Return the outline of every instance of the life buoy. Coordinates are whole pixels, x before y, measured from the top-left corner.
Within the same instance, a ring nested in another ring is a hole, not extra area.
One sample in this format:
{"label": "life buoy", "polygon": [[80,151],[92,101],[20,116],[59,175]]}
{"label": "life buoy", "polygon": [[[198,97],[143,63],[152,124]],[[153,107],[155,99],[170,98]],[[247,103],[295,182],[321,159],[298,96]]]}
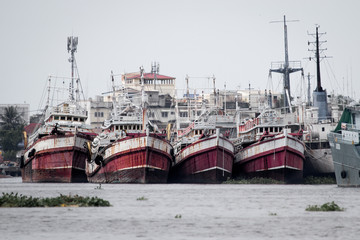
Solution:
{"label": "life buoy", "polygon": [[306,141],[310,141],[310,135],[308,133],[306,136]]}

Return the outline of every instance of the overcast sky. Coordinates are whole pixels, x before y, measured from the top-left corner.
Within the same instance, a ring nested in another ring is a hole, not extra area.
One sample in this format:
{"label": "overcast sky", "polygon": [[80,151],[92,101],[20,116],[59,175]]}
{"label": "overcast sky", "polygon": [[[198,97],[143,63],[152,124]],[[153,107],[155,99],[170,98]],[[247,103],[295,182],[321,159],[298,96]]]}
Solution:
{"label": "overcast sky", "polygon": [[[264,90],[271,87],[275,91],[282,91],[282,77],[274,73],[271,82],[268,76],[271,62],[284,61],[284,36],[282,23],[269,23],[273,21],[282,21],[285,14],[288,20],[300,20],[288,24],[289,60],[300,60],[306,74],[315,75],[315,62],[306,60],[310,55],[307,42],[315,40],[306,33],[315,33],[315,24],[320,25],[320,31],[328,33],[320,39],[328,41],[322,47],[327,49],[324,54],[332,57],[322,61],[322,85],[328,91],[352,96],[359,100],[360,80],[360,13],[360,0],[303,0],[299,1],[281,0],[262,1],[258,0],[177,0],[131,0],[127,1],[117,0],[86,1],[74,0],[0,0],[0,78],[1,83],[0,104],[29,102],[32,111],[38,108],[48,74],[70,76],[70,66],[66,43],[67,37],[72,35],[79,37],[78,51],[76,55],[80,76],[86,97],[93,97],[109,90],[111,85],[109,77],[111,70],[116,74],[138,71],[140,66],[144,66],[146,72],[150,71],[151,62],[160,62],[160,73],[177,78],[177,88],[184,89],[185,76],[216,76],[216,88],[223,89],[226,81],[226,89],[248,88],[250,82],[252,88]],[[299,94],[302,79],[300,74],[294,72],[291,76],[292,95]],[[209,85],[208,80],[190,79],[190,87],[199,89]],[[315,79],[311,79],[311,89],[315,89]]]}

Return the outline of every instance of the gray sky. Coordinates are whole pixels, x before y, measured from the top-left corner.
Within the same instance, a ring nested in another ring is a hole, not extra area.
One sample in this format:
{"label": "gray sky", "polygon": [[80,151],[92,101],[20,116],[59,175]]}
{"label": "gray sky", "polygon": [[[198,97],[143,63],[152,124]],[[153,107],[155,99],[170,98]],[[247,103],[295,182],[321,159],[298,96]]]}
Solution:
{"label": "gray sky", "polygon": [[[315,24],[320,24],[320,32],[328,32],[320,39],[328,42],[322,46],[328,50],[324,54],[333,57],[322,61],[322,84],[328,91],[352,96],[359,100],[360,80],[360,34],[359,30],[360,18],[360,0],[303,0],[299,1],[281,0],[264,1],[256,0],[184,0],[180,1],[160,0],[142,1],[102,0],[97,1],[63,0],[59,1],[43,0],[0,0],[0,78],[1,84],[0,103],[30,103],[31,110],[37,110],[48,74],[70,76],[70,66],[66,43],[67,37],[72,35],[80,37],[76,57],[83,87],[86,97],[92,97],[110,90],[110,70],[115,73],[136,72],[143,65],[146,72],[150,71],[151,62],[155,61],[160,63],[160,74],[177,77],[177,88],[184,88],[185,76],[209,76],[215,74],[217,81],[216,87],[223,90],[225,81],[228,89],[247,88],[249,83],[256,89],[271,88],[275,91],[282,91],[282,77],[274,73],[270,84],[268,74],[271,62],[284,60],[284,42],[283,27],[281,23],[272,24],[268,22],[283,19],[284,14],[288,20],[300,20],[288,23],[289,58],[293,61],[301,60],[306,74],[315,75],[315,62],[306,60],[310,55],[307,44],[308,40],[315,40],[306,32],[315,33]],[[292,95],[298,94],[302,82],[300,74],[291,74]],[[199,89],[203,86],[208,86],[208,81],[196,79],[190,83],[191,87]],[[315,89],[315,79],[311,80],[311,89]]]}

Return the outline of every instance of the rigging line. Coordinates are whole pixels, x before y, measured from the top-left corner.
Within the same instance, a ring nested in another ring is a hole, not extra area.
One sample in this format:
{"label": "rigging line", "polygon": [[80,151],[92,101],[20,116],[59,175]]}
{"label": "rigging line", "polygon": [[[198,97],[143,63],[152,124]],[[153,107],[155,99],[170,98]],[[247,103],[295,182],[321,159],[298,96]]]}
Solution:
{"label": "rigging line", "polygon": [[341,88],[334,73],[329,61],[326,59],[325,60],[325,64],[326,62],[325,67],[327,63],[328,67],[329,65],[329,69],[333,77],[333,78],[335,81],[337,85],[337,88],[340,89],[341,89]]}
{"label": "rigging line", "polygon": [[[42,94],[39,102],[38,109],[42,109],[42,106],[44,101],[46,97],[47,87],[48,81],[45,81],[46,83],[44,86]],[[47,77],[46,80],[48,80]]]}

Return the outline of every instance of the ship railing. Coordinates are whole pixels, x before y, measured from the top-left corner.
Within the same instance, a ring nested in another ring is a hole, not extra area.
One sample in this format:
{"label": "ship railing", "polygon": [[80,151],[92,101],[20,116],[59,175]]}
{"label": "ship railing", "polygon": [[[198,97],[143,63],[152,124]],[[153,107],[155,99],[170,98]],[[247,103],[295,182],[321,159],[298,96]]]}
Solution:
{"label": "ship railing", "polygon": [[49,108],[48,110],[49,112],[47,113],[62,113],[74,115],[86,115],[86,110],[77,108],[76,107],[62,106],[56,106],[52,108]]}

